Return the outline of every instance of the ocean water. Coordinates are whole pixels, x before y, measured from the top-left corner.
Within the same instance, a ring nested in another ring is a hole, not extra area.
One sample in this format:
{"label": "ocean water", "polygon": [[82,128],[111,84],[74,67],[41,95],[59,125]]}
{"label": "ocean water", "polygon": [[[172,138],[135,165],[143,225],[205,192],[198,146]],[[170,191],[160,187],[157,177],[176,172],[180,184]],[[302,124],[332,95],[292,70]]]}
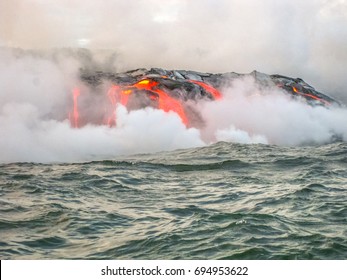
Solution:
{"label": "ocean water", "polygon": [[237,144],[219,142],[210,146],[166,152],[120,157],[110,160],[63,164],[12,163],[0,165],[0,259],[347,259],[347,143],[341,142],[316,146],[290,147],[256,144]]}

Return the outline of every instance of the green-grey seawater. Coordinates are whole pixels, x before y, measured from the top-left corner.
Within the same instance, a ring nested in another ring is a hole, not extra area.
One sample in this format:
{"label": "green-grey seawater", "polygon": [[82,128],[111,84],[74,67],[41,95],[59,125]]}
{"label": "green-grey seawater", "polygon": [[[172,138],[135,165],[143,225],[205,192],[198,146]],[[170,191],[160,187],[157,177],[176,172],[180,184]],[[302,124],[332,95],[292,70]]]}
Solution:
{"label": "green-grey seawater", "polygon": [[341,142],[319,146],[301,147],[282,147],[266,145],[246,145],[220,142],[207,147],[119,158],[113,160],[66,164],[13,163],[0,165],[0,259],[347,259],[347,144]]}

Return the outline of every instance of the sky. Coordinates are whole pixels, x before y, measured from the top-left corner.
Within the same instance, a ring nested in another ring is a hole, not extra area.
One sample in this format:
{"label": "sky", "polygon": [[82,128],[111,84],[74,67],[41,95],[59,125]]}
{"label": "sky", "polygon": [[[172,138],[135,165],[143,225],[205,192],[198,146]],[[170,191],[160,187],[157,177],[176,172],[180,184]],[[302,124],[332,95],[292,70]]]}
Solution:
{"label": "sky", "polygon": [[32,49],[41,49],[67,47],[84,47],[90,49],[107,49],[117,52],[120,70],[142,67],[161,67],[175,69],[187,69],[211,72],[225,72],[232,71],[245,73],[255,70],[271,74],[278,73],[302,78],[324,91],[328,90],[341,96],[347,85],[347,80],[344,76],[347,57],[347,0],[285,0],[281,1],[271,0],[108,0],[101,1],[97,0],[84,1],[79,0],[0,0],[0,45]]}

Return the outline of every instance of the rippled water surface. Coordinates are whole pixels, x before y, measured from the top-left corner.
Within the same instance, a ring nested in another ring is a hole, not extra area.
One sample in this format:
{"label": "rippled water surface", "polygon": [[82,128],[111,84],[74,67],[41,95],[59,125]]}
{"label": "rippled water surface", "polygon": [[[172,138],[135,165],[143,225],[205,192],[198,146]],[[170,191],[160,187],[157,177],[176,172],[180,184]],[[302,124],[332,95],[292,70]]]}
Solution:
{"label": "rippled water surface", "polygon": [[265,145],[244,145],[221,142],[207,147],[85,163],[65,164],[45,164],[23,163],[2,164],[0,170],[0,256],[6,259],[207,259],[347,259],[347,143],[338,143],[313,147],[281,147]]}

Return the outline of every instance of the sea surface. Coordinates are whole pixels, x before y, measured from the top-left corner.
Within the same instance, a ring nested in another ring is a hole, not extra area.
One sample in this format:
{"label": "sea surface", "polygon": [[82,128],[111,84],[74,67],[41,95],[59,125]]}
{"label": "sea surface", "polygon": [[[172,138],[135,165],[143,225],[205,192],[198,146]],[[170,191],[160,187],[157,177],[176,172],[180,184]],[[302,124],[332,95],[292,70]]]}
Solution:
{"label": "sea surface", "polygon": [[347,259],[347,144],[342,142],[317,146],[295,147],[283,147],[268,145],[248,145],[220,142],[206,147],[115,158],[111,160],[63,164],[12,163],[0,165],[0,259],[263,259]]}

